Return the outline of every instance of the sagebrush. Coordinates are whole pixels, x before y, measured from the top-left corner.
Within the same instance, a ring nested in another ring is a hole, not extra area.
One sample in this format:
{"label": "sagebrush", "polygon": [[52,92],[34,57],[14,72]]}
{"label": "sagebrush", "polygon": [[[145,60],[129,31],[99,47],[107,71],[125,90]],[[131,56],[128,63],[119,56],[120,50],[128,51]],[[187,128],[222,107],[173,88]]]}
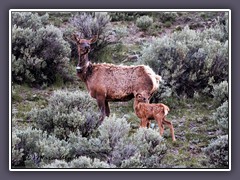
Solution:
{"label": "sagebrush", "polygon": [[41,86],[43,84],[53,84],[56,80],[58,75],[59,76],[67,81],[71,77],[68,72],[69,67],[68,65],[70,53],[70,47],[68,43],[63,39],[63,35],[59,28],[52,25],[45,25],[48,17],[47,15],[41,16],[35,13],[28,12],[24,12],[18,13],[12,12],[12,42],[11,46],[12,50],[12,80],[13,82],[29,84],[30,86],[35,85]]}

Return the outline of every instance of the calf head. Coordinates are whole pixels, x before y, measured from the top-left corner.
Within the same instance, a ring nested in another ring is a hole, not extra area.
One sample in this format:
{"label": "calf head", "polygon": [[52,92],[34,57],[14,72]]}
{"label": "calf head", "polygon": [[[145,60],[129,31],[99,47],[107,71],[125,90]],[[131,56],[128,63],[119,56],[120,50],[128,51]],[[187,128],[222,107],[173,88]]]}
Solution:
{"label": "calf head", "polygon": [[145,97],[147,96],[145,96],[141,93],[137,93],[135,96],[135,97],[137,101],[138,102],[147,103],[148,101],[149,100]]}

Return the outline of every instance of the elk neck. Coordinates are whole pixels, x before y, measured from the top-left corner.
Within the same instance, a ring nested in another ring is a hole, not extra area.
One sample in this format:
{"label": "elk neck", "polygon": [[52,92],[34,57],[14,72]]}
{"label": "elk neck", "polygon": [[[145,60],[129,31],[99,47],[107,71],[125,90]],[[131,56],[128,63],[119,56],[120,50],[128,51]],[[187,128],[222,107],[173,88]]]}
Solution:
{"label": "elk neck", "polygon": [[90,73],[91,69],[91,63],[88,58],[88,54],[83,54],[85,55],[80,55],[79,58],[78,63],[76,68],[77,72],[77,74],[80,78],[81,79],[84,81],[86,81],[87,77],[91,72]]}

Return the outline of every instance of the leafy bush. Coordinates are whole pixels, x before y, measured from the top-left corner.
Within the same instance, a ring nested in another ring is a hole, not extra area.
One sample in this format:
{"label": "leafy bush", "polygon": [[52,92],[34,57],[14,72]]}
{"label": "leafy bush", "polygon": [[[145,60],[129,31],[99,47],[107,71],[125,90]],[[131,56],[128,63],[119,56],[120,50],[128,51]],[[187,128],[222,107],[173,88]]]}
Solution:
{"label": "leafy bush", "polygon": [[39,147],[39,153],[42,158],[43,156],[42,160],[46,161],[46,160],[63,159],[67,159],[69,152],[69,148],[66,146],[68,145],[67,141],[62,140],[58,139],[55,135],[48,136],[47,137],[46,132],[41,139],[37,142],[37,146]]}
{"label": "leafy bush", "polygon": [[131,126],[127,121],[125,116],[118,118],[114,114],[106,118],[99,127],[98,122],[98,109],[95,102],[91,99],[89,95],[80,91],[75,91],[59,90],[53,92],[46,107],[41,109],[33,108],[29,113],[29,119],[33,122],[33,126],[26,129],[20,129],[14,122],[13,141],[12,148],[13,152],[12,159],[12,167],[20,166],[30,168],[37,168],[41,167],[48,168],[109,168],[150,168],[161,167],[161,161],[166,151],[165,143],[163,138],[159,136],[159,132],[155,130],[142,128],[138,129],[135,133],[131,131]]}
{"label": "leafy bush", "polygon": [[137,27],[138,27],[142,30],[144,31],[148,29],[153,23],[153,18],[148,16],[142,16],[138,18],[137,17],[136,23]]}
{"label": "leafy bush", "polygon": [[171,27],[172,23],[170,21],[166,21],[164,24],[164,26],[168,28]]}
{"label": "leafy bush", "polygon": [[68,74],[68,64],[70,52],[70,48],[69,45],[63,38],[62,32],[57,28],[51,25],[45,25],[45,22],[48,16],[47,15],[41,16],[36,15],[38,14],[20,12],[22,13],[14,13],[13,11],[12,16],[12,78],[13,82],[21,83],[25,83],[31,85],[41,85],[44,83],[51,84],[55,82],[57,76],[59,76],[66,80],[70,78]]}
{"label": "leafy bush", "polygon": [[68,163],[64,160],[55,160],[55,161],[49,164],[42,165],[42,168],[70,168]]}
{"label": "leafy bush", "polygon": [[69,12],[51,11],[53,12],[48,12],[49,18],[50,23],[54,25],[55,26],[60,27],[64,24],[68,22],[69,20],[76,12]]}
{"label": "leafy bush", "polygon": [[131,12],[127,11],[129,12],[109,12],[109,14],[111,18],[111,20],[112,22],[117,21],[133,21],[137,19],[138,17],[146,15],[151,15],[154,13],[152,12],[145,11],[137,12]]}
{"label": "leafy bush", "polygon": [[[117,161],[114,157],[117,145],[122,142],[124,138],[125,140],[128,135],[130,128],[129,124],[127,122],[124,118],[121,119],[114,116],[111,116],[111,117],[104,119],[103,123],[98,127],[98,131],[97,135],[93,135],[90,139],[77,135],[71,134],[69,141],[73,150],[72,152],[74,156],[87,156],[92,158],[92,159],[96,158],[101,160],[103,161],[107,161],[111,164],[113,164],[117,165]],[[121,158],[125,158],[123,157],[118,157]]]}
{"label": "leafy bush", "polygon": [[217,106],[221,105],[224,102],[228,100],[228,92],[229,94],[228,87],[228,82],[226,81],[224,81],[218,84],[214,84],[213,86],[213,90],[211,94],[213,95],[214,99],[215,102]]}
{"label": "leafy bush", "polygon": [[111,33],[111,31],[108,27],[108,23],[110,22],[110,17],[108,13],[106,12],[91,12],[85,13],[86,12],[81,12],[77,14],[72,18],[71,17],[70,24],[74,27],[75,31],[71,33],[75,33],[77,32],[80,36],[80,37],[88,39],[92,38],[94,35],[98,35],[98,41],[90,46],[94,49],[94,54],[90,54],[90,59],[94,59],[96,62],[98,59],[98,54],[97,52],[111,43],[109,37]]}
{"label": "leafy bush", "polygon": [[165,143],[163,138],[159,136],[159,132],[151,129],[141,128],[135,133],[130,134],[130,125],[125,118],[116,118],[115,115],[106,118],[100,126],[95,128],[88,137],[83,137],[78,129],[77,132],[71,131],[66,140],[60,139],[56,136],[56,132],[50,134],[41,130],[30,128],[14,131],[13,139],[17,139],[13,145],[15,148],[14,154],[12,157],[12,163],[13,167],[21,166],[31,168],[143,168],[158,168],[162,166],[161,161],[166,151]]}
{"label": "leafy bush", "polygon": [[223,135],[225,136],[222,136],[217,139],[212,141],[205,150],[206,155],[209,157],[209,161],[210,165],[214,168],[228,168],[229,164],[229,148],[228,139],[228,135]]}
{"label": "leafy bush", "polygon": [[132,154],[126,153],[126,151],[125,151],[128,146],[126,142],[128,140],[126,140],[129,134],[130,128],[130,124],[128,123],[127,122],[125,118],[117,118],[113,116],[103,121],[105,122],[98,128],[100,134],[99,139],[104,142],[107,142],[107,144],[110,149],[109,153],[108,154],[108,161],[118,167],[121,165],[121,161],[125,159],[128,159]]}
{"label": "leafy bush", "polygon": [[110,17],[107,12],[96,12],[90,13],[80,12],[80,13],[76,15],[71,19],[71,23],[77,28],[78,32],[82,34],[84,37],[85,38],[90,38],[94,35],[103,35],[104,31],[106,30],[106,26],[110,21]]}
{"label": "leafy bush", "polygon": [[222,129],[224,133],[227,133],[229,128],[228,129],[229,125],[228,127],[229,121],[229,114],[228,101],[225,101],[221,106],[217,108],[215,113],[213,113],[213,119],[217,122],[220,127],[220,129]]}
{"label": "leafy bush", "polygon": [[41,130],[33,129],[30,127],[27,128],[23,130],[19,129],[14,129],[14,131],[12,133],[12,139],[14,140],[12,144],[12,148],[14,145],[14,151],[12,151],[12,166],[28,166],[37,167],[40,162],[39,153],[39,148],[37,144],[40,138],[41,139],[43,137],[43,133]]}
{"label": "leafy bush", "polygon": [[11,164],[15,166],[19,165],[21,162],[24,155],[23,152],[25,150],[19,147],[18,146],[21,140],[16,134],[12,134],[12,143],[11,145],[12,149],[12,153]]}
{"label": "leafy bush", "polygon": [[131,21],[135,19],[137,15],[137,12],[109,12],[109,14],[111,18],[111,20],[112,22],[117,21]]}
{"label": "leafy bush", "polygon": [[166,86],[170,87],[175,94],[180,95],[185,95],[189,97],[193,97],[195,92],[203,93],[203,90],[207,87],[212,87],[212,84],[209,84],[209,80],[213,79],[216,84],[228,79],[228,41],[224,42],[220,42],[219,39],[212,36],[209,40],[204,30],[203,32],[191,30],[186,26],[182,31],[173,33],[172,36],[163,36],[165,37],[155,39],[143,49],[143,55],[138,63],[147,64],[156,72],[162,76],[167,83]]}
{"label": "leafy bush", "polygon": [[42,28],[42,27],[47,25],[48,23],[49,15],[46,13],[40,17],[38,13],[26,12],[12,12],[11,21],[12,21],[12,25],[15,25],[24,29],[26,29],[28,28],[36,31],[37,29]]}
{"label": "leafy bush", "polygon": [[179,15],[175,12],[159,12],[157,15],[161,22],[165,23],[166,22],[170,22],[170,23],[175,21],[175,20],[178,16]]}
{"label": "leafy bush", "polygon": [[160,136],[158,131],[151,129],[143,128],[139,128],[136,133],[132,136],[131,142],[138,148],[141,156],[140,157],[141,163],[144,167],[149,168],[157,168],[161,167],[161,161],[164,156],[164,155],[166,152],[167,148],[165,144],[165,140]]}
{"label": "leafy bush", "polygon": [[99,161],[101,160],[95,159],[93,160],[85,156],[82,156],[67,163],[66,161],[62,160],[56,160],[53,162],[52,163],[43,165],[42,168],[110,168],[110,167],[107,163],[103,162]]}
{"label": "leafy bush", "polygon": [[165,102],[163,101],[172,95],[172,93],[173,93],[171,88],[168,87],[170,86],[165,85],[168,83],[161,81],[158,89],[156,89],[158,90],[154,92],[154,94],[150,100],[151,103]]}
{"label": "leafy bush", "polygon": [[68,42],[70,46],[71,50],[71,56],[70,54],[71,59],[69,60],[74,60],[73,63],[75,65],[77,64],[78,56],[78,52],[77,45],[74,39],[73,38],[73,32],[74,34],[77,30],[77,29],[73,24],[69,23],[68,22],[68,26],[63,28],[60,28],[63,34],[63,36],[64,40]]}
{"label": "leafy bush", "polygon": [[40,129],[49,133],[54,133],[58,138],[62,139],[66,139],[71,132],[75,132],[80,131],[83,136],[88,136],[91,132],[97,125],[98,121],[98,110],[95,101],[92,100],[88,94],[80,91],[75,91],[71,92],[64,90],[58,90],[53,93],[49,100],[49,104],[46,108],[42,109],[38,109],[34,108],[29,114],[29,117],[36,123],[36,127]]}

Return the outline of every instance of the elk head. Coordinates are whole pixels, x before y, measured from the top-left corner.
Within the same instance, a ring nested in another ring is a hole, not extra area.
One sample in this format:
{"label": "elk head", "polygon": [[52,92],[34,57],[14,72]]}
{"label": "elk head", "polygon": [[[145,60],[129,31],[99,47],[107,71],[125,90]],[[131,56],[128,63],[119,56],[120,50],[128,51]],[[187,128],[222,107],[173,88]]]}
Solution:
{"label": "elk head", "polygon": [[89,39],[84,39],[80,38],[77,34],[73,34],[73,37],[77,44],[78,50],[78,55],[81,56],[89,53],[91,49],[91,46],[90,45],[96,42],[98,38],[97,34],[96,36],[95,34],[91,39],[87,40]]}
{"label": "elk head", "polygon": [[78,73],[80,73],[84,71],[86,71],[86,69],[88,66],[89,65],[88,54],[91,50],[91,46],[90,45],[96,42],[98,38],[97,34],[90,39],[84,39],[80,38],[77,34],[73,34],[73,37],[77,44],[78,50],[79,59],[78,62],[76,69]]}

